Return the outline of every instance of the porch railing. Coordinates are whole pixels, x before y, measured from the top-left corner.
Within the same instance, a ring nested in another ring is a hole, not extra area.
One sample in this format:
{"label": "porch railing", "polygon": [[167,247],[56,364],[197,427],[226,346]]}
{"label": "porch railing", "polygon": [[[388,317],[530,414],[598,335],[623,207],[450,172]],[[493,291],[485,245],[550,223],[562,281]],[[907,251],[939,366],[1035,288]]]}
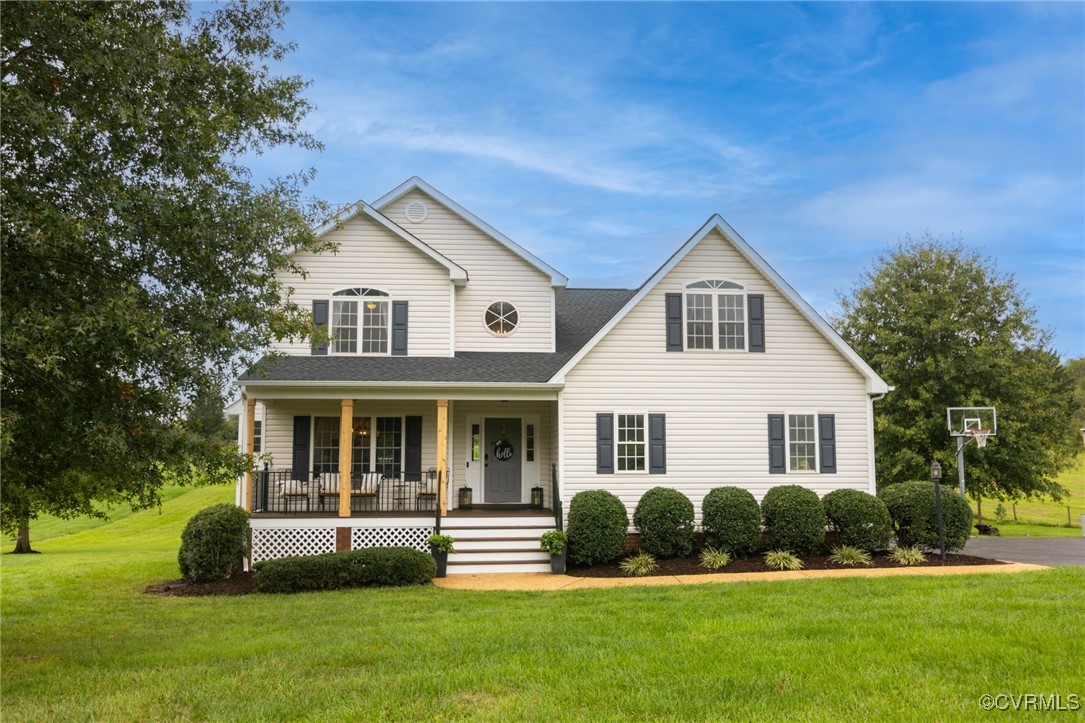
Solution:
{"label": "porch railing", "polygon": [[[338,516],[340,504],[340,472],[274,470],[265,468],[253,474],[254,494],[254,514],[266,513],[287,515],[313,513]],[[433,514],[436,508],[436,481],[429,475],[363,473],[349,475],[349,501],[351,513],[426,515]]]}

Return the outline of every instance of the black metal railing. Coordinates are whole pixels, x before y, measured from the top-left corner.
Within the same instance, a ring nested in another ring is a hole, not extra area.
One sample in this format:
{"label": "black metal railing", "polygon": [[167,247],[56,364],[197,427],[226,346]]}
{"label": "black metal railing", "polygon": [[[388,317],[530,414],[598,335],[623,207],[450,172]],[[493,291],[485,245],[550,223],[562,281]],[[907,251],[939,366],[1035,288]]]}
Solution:
{"label": "black metal railing", "polygon": [[551,500],[552,508],[555,520],[555,527],[558,531],[563,529],[563,515],[562,504],[559,492],[557,469],[556,464],[552,464],[551,475]]}
{"label": "black metal railing", "polygon": [[[342,498],[339,472],[272,470],[267,468],[254,473],[254,513],[289,514],[318,513],[338,515]],[[350,475],[348,496],[351,513],[430,514],[437,508],[436,481],[428,474],[404,474],[357,473]]]}

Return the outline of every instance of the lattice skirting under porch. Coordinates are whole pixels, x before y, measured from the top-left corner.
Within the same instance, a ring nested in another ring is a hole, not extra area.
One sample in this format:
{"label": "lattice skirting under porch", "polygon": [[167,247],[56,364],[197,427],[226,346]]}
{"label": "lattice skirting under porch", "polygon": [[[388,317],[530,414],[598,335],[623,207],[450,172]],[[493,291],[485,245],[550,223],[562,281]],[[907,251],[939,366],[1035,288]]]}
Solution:
{"label": "lattice skirting under porch", "polygon": [[423,552],[428,552],[428,547],[424,541],[436,530],[433,526],[405,526],[401,527],[356,527],[352,529],[351,540],[351,549],[359,549],[369,547],[388,547],[392,546],[411,547]]}
{"label": "lattice skirting under porch", "polygon": [[[300,524],[292,527],[279,521],[273,526],[262,526],[254,520],[252,527],[251,563],[291,556],[304,556],[336,552],[337,525],[323,524]],[[378,526],[350,526],[350,546],[352,550],[370,547],[403,546],[427,552],[428,548],[424,541],[435,531],[434,525],[413,525],[393,524]]]}

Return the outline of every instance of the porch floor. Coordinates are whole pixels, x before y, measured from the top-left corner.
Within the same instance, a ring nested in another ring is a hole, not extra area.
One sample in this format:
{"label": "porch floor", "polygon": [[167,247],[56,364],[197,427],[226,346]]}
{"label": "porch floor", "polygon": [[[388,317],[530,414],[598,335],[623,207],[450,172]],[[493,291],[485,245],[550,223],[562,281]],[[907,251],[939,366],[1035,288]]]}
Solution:
{"label": "porch floor", "polygon": [[[459,509],[448,510],[444,518],[495,517],[524,517],[553,516],[553,510],[546,508],[533,508],[528,505],[504,504],[474,505],[469,510]],[[356,511],[347,518],[341,519],[393,518],[434,519],[434,511],[395,510],[397,511],[364,512]],[[282,512],[259,512],[252,514],[255,519],[302,519],[337,518],[337,512],[311,510],[286,513]]]}

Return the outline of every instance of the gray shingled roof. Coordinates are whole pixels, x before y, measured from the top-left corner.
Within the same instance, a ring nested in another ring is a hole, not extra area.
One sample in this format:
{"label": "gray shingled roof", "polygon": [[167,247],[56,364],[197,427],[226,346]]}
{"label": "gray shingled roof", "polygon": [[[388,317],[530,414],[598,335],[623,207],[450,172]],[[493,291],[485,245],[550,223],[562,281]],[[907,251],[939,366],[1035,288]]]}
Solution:
{"label": "gray shingled roof", "polygon": [[634,290],[614,289],[566,289],[559,293],[556,305],[557,327],[557,351],[553,353],[513,352],[460,352],[454,357],[409,357],[299,356],[263,360],[240,377],[240,381],[412,382],[545,383],[610,320],[634,294]]}

